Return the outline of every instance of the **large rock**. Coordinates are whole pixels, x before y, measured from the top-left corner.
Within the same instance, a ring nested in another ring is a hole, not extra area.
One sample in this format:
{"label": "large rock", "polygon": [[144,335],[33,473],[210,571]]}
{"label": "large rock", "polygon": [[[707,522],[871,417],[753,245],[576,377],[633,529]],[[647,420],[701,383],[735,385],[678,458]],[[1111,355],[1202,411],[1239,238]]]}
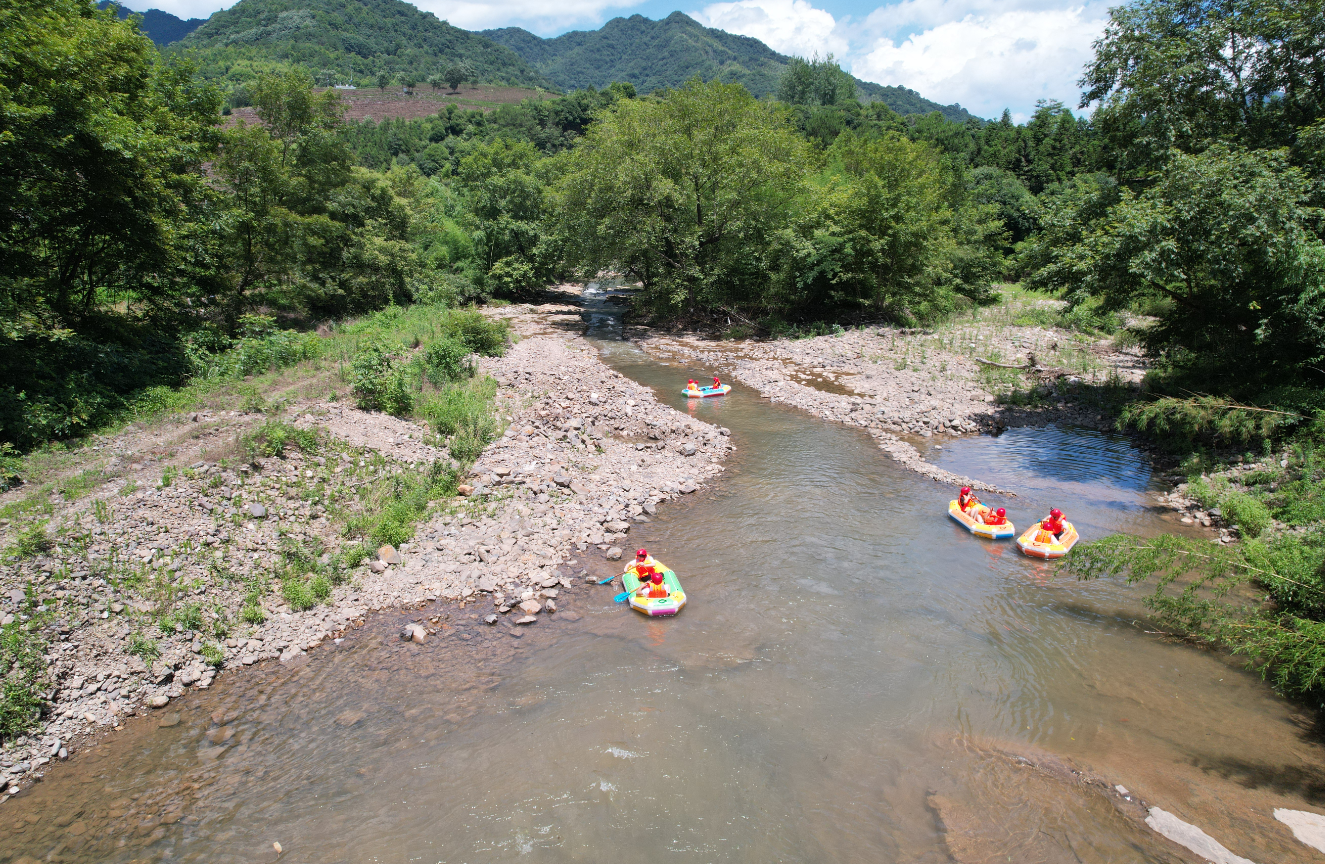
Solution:
{"label": "large rock", "polygon": [[1278,808],[1273,811],[1276,819],[1290,827],[1295,838],[1301,842],[1321,852],[1325,852],[1325,816],[1306,811],[1300,811]]}
{"label": "large rock", "polygon": [[620,547],[611,547],[606,554],[607,559],[613,561],[620,560],[622,556],[622,551]]}
{"label": "large rock", "polygon": [[246,509],[248,513],[252,518],[259,519],[264,518],[267,512],[266,508],[260,503],[255,502],[249,504]]}
{"label": "large rock", "polygon": [[478,583],[478,590],[483,592],[492,593],[496,592],[499,587],[498,578],[493,574],[489,573],[480,576]]}
{"label": "large rock", "polygon": [[1175,816],[1157,807],[1151,807],[1146,822],[1151,828],[1170,840],[1186,848],[1214,864],[1255,864],[1248,859],[1236,855],[1196,826],[1183,822]]}
{"label": "large rock", "polygon": [[405,626],[400,635],[401,641],[411,641],[415,643],[421,644],[425,641],[427,634],[426,629],[421,625],[416,623],[412,623]]}
{"label": "large rock", "polygon": [[614,521],[603,524],[604,530],[615,533],[625,533],[629,531],[630,525],[629,523],[622,521]]}
{"label": "large rock", "polygon": [[384,545],[377,550],[378,559],[384,563],[394,565],[399,565],[403,563],[403,558],[399,552],[391,545]]}
{"label": "large rock", "polygon": [[693,456],[696,452],[696,448],[694,444],[689,442],[683,442],[678,448],[679,452],[684,456]]}
{"label": "large rock", "polygon": [[520,603],[518,607],[521,611],[529,615],[537,614],[542,609],[542,605],[537,599],[529,599]]}

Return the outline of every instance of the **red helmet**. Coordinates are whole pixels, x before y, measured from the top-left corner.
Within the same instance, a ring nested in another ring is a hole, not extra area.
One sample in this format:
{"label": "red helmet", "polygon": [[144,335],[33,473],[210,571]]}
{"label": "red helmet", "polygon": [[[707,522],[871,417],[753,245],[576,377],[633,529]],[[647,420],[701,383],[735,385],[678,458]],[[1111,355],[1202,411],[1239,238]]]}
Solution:
{"label": "red helmet", "polygon": [[647,550],[642,548],[636,551],[636,560],[641,561],[645,560],[648,556]]}
{"label": "red helmet", "polygon": [[972,488],[968,487],[962,487],[959,494],[965,495],[970,494]]}
{"label": "red helmet", "polygon": [[1057,508],[1052,508],[1049,515],[1053,518],[1061,518],[1063,514],[1061,510]]}
{"label": "red helmet", "polygon": [[656,585],[663,583],[663,574],[656,572],[654,572],[651,577],[651,581]]}
{"label": "red helmet", "polygon": [[1006,511],[1004,507],[999,507],[996,512],[997,516],[1002,517],[1006,516]]}

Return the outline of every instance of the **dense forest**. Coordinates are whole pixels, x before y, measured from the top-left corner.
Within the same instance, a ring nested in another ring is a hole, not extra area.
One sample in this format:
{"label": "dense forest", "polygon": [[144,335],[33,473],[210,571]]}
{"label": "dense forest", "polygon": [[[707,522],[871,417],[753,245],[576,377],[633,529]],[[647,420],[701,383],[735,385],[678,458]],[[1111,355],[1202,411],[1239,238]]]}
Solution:
{"label": "dense forest", "polygon": [[[223,124],[224,92],[196,64],[220,62],[245,32],[237,16],[215,18],[192,36],[222,47],[211,53],[163,56],[137,26],[86,0],[18,0],[0,7],[0,392],[0,456],[87,434],[159,403],[184,382],[298,360],[315,323],[408,303],[445,307],[534,296],[551,281],[616,271],[641,284],[633,314],[662,322],[738,318],[766,334],[813,322],[924,324],[997,299],[996,283],[1013,279],[1095,316],[1125,312],[1154,367],[1121,421],[1186,449],[1200,493],[1238,519],[1247,543],[1213,549],[1179,538],[1115,538],[1076,555],[1086,575],[1117,572],[1159,580],[1153,606],[1169,627],[1252,655],[1286,692],[1318,699],[1325,690],[1325,468],[1315,450],[1325,444],[1325,116],[1325,32],[1308,7],[1239,0],[1219,4],[1141,0],[1116,8],[1081,81],[1091,117],[1044,102],[1027,123],[947,120],[940,112],[905,117],[878,101],[861,102],[857,83],[830,60],[788,61],[771,98],[755,98],[743,84],[699,79],[644,95],[626,83],[482,111],[448,106],[424,120],[345,123],[335,90],[319,90],[299,50],[272,53],[240,78],[261,122]],[[1241,449],[1278,467],[1230,485],[1203,472]],[[1261,606],[1236,607],[1220,599],[1245,580],[1264,591]],[[382,40],[414,38],[400,21],[381,21]],[[1256,539],[1275,519],[1297,530]],[[311,22],[313,62],[325,31]],[[508,60],[456,55],[476,67]]]}

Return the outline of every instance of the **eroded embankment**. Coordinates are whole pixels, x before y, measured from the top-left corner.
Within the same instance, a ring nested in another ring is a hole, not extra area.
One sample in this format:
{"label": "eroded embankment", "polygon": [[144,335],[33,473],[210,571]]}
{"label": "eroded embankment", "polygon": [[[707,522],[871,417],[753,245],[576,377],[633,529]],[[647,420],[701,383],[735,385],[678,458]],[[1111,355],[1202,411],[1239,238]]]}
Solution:
{"label": "eroded embankment", "polygon": [[[551,333],[532,309],[506,309],[501,314],[527,335],[500,358],[482,360],[482,371],[498,379],[498,408],[510,425],[472,467],[471,496],[435,503],[410,540],[351,570],[344,585],[323,584],[324,598],[310,609],[291,608],[274,580],[295,556],[312,556],[327,566],[352,544],[343,525],[357,514],[352,490],[451,458],[420,425],[336,402],[300,401],[277,416],[213,411],[165,421],[90,444],[75,471],[95,471],[96,487],[73,498],[51,491],[42,498],[54,547],[0,569],[4,620],[35,627],[48,661],[48,709],[40,729],[10,744],[0,761],[0,789],[16,788],[41,777],[45,765],[134,712],[150,711],[230,670],[272,660],[288,661],[362,623],[368,612],[436,599],[467,600],[532,625],[555,610],[558,589],[568,587],[565,565],[591,548],[617,558],[633,524],[646,521],[660,503],[694,491],[723,469],[719,461],[731,448],[726,431],[681,414],[601,363],[591,345],[577,335]],[[273,419],[321,434],[321,446],[248,460],[238,441]],[[9,547],[26,521],[0,525],[0,546]],[[32,492],[21,488],[0,498],[0,505],[26,501]]]}

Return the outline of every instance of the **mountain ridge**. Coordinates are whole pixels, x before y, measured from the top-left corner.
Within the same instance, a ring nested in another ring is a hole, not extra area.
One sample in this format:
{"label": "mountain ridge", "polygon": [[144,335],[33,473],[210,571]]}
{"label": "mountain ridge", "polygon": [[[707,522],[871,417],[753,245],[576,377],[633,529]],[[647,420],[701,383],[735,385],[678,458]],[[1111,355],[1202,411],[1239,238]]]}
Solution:
{"label": "mountain ridge", "polygon": [[206,22],[207,19],[198,18],[182,19],[170,13],[154,8],[138,13],[110,0],[102,0],[98,4],[98,8],[103,10],[112,6],[116,6],[116,15],[123,20],[132,15],[142,15],[140,29],[160,48],[178,41]]}
{"label": "mountain ridge", "polygon": [[238,81],[269,65],[299,63],[327,84],[369,80],[383,73],[391,78],[409,77],[421,82],[456,63],[468,62],[476,83],[552,88],[552,83],[509,48],[476,33],[458,28],[402,0],[239,0],[232,7],[214,13],[205,23],[171,46],[174,51],[189,52],[198,60],[203,77]]}
{"label": "mountain ridge", "polygon": [[[547,40],[516,26],[483,30],[479,34],[508,47],[564,91],[591,86],[601,88],[615,80],[628,81],[642,92],[678,86],[696,75],[706,80],[716,79],[745,85],[757,98],[776,93],[779,78],[791,60],[755,38],[708,28],[678,10],[657,21],[638,14],[611,19],[597,30],[570,31]],[[975,117],[959,105],[940,105],[907,88],[862,81],[853,77],[863,101],[881,101],[902,115],[939,111],[949,120],[960,122]]]}

